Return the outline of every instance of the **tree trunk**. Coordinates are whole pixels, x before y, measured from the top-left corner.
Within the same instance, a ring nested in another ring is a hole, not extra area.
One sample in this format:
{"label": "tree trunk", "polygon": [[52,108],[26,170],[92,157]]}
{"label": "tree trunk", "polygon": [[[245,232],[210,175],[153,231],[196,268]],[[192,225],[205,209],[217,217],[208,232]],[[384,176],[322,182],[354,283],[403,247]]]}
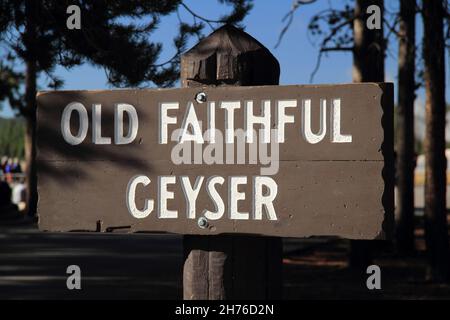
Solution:
{"label": "tree trunk", "polygon": [[353,82],[384,82],[384,68],[385,48],[383,30],[383,23],[381,23],[381,29],[367,29],[366,22],[370,15],[367,12],[367,6],[375,5],[379,7],[381,11],[381,22],[383,21],[384,1],[380,0],[369,1],[363,0],[357,0],[355,4],[354,16],[355,16],[353,27],[354,37],[353,62]]}
{"label": "tree trunk", "polygon": [[24,44],[26,49],[25,58],[26,75],[25,80],[25,104],[24,115],[26,119],[25,151],[26,163],[27,185],[27,214],[33,217],[36,213],[37,201],[37,189],[36,166],[35,158],[36,154],[35,138],[36,124],[36,79],[37,75],[36,50],[36,28],[37,2],[33,0],[27,0],[25,4],[26,23],[24,39]]}
{"label": "tree trunk", "polygon": [[400,0],[400,17],[399,40],[398,67],[398,115],[397,122],[398,126],[397,155],[397,170],[398,200],[397,207],[398,217],[396,238],[399,251],[404,254],[410,254],[414,252],[414,179],[415,158],[414,147],[414,111],[415,89],[415,9],[416,5],[415,0]]}
{"label": "tree trunk", "polygon": [[381,11],[381,22],[383,21],[383,0],[368,1],[364,0],[357,0],[355,4],[355,19],[353,23],[354,49],[353,47],[353,82],[380,82],[384,81],[384,55],[385,49],[383,31],[383,22],[381,24],[381,28],[371,30],[367,28],[366,23],[369,14],[367,14],[367,7],[371,5],[375,5],[379,7]]}
{"label": "tree trunk", "polygon": [[[353,82],[384,82],[384,63],[385,49],[383,33],[383,18],[384,4],[383,0],[368,1],[364,0],[357,0],[355,4],[353,29],[354,35],[353,62]],[[350,256],[349,263],[350,267],[360,269],[366,268],[371,264],[373,247],[371,241],[363,240],[352,240],[350,243]],[[381,28],[371,30],[367,28],[366,23],[368,17],[367,8],[370,5],[377,5],[380,9]]]}
{"label": "tree trunk", "polygon": [[424,28],[423,47],[423,53],[425,68],[426,114],[425,153],[425,234],[429,264],[429,271],[428,275],[431,280],[440,282],[449,280],[450,265],[446,206],[446,168],[445,145],[445,123],[446,117],[445,94],[445,66],[443,26],[444,12],[442,1],[423,1],[423,8],[422,12]]}

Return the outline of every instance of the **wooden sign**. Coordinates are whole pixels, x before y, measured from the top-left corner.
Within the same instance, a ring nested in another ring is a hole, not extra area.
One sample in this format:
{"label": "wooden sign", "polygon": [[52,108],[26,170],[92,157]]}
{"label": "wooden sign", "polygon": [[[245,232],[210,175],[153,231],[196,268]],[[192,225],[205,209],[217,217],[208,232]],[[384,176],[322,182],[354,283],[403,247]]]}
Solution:
{"label": "wooden sign", "polygon": [[60,231],[140,232],[167,232],[208,235],[224,233],[242,233],[290,237],[337,236],[354,239],[383,239],[391,235],[393,216],[393,89],[391,84],[362,83],[358,84],[308,86],[206,87],[175,89],[92,91],[69,91],[39,92],[38,98],[37,160],[38,164],[39,224],[41,230]]}

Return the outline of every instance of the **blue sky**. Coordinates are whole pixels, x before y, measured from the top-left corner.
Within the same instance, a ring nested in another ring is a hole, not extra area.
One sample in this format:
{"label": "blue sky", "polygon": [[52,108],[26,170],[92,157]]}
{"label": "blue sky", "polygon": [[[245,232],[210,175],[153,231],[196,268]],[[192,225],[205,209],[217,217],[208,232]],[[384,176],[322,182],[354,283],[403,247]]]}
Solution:
{"label": "blue sky", "polygon": [[[283,25],[281,20],[291,7],[292,0],[280,0],[276,1],[262,0],[255,0],[254,7],[244,21],[246,31],[268,47],[279,61],[281,66],[281,75],[280,84],[304,84],[309,83],[309,78],[316,62],[318,48],[310,43],[307,36],[307,25],[311,16],[320,11],[328,8],[332,5],[336,6],[341,2],[326,0],[320,0],[313,4],[300,7],[295,14],[294,20],[279,47],[274,48]],[[99,89],[112,88],[107,82],[104,69],[86,64],[69,70],[60,67],[56,68],[56,74],[63,79],[65,83],[63,89]],[[340,83],[351,82],[352,56],[350,52],[329,53],[328,56],[323,58],[320,69],[315,76],[314,83]],[[151,36],[152,41],[158,41],[164,44],[163,53],[160,57],[160,61],[165,61],[174,54],[172,40],[177,31],[178,20],[175,14],[163,18],[159,28]],[[206,17],[213,19],[220,17],[228,8],[213,0],[189,0],[184,2],[193,10]],[[397,44],[393,36],[386,62],[386,81],[397,81]],[[0,112],[0,116],[9,117],[15,115],[8,105],[4,105]],[[417,42],[420,43],[422,34],[422,21],[418,15],[417,20]],[[41,76],[38,82],[39,89],[44,90],[48,81],[45,76]],[[181,7],[179,13],[183,20],[189,21],[193,18]],[[424,96],[422,88],[418,93],[418,107],[423,107]],[[396,10],[396,2],[386,1],[386,9],[392,11]],[[445,80],[450,84],[450,69]],[[449,84],[447,85],[447,97],[450,96]],[[204,33],[213,31],[207,26]],[[191,41],[190,46],[196,44]]]}

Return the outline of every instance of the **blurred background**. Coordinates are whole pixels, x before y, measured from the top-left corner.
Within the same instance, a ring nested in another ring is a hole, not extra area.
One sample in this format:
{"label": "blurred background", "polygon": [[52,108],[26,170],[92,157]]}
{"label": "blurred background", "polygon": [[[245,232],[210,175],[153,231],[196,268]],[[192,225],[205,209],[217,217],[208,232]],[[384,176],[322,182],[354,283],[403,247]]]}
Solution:
{"label": "blurred background", "polygon": [[[394,1],[346,0],[339,1],[321,0],[300,1],[226,0],[211,1],[199,0],[131,1],[85,1],[8,0],[0,2],[0,242],[0,298],[123,298],[130,297],[153,298],[181,298],[181,237],[174,235],[154,235],[150,236],[43,234],[37,231],[35,212],[37,199],[34,156],[35,101],[36,91],[57,89],[90,90],[123,87],[179,87],[179,55],[226,22],[242,28],[268,48],[281,65],[280,85],[387,81],[395,84],[396,220],[397,224],[395,241],[374,246],[365,244],[362,251],[352,241],[330,238],[284,239],[283,258],[284,298],[450,298],[450,260],[448,230],[449,184],[447,165],[450,154],[450,127],[447,123],[450,95],[450,1],[398,0]],[[88,290],[78,293],[68,291],[65,286],[65,267],[72,262],[84,265]],[[383,271],[383,291],[369,292],[365,285],[366,273],[360,267],[368,262],[379,264]],[[81,7],[81,29],[68,29],[69,5]],[[366,11],[373,4],[380,9],[379,25],[369,32],[364,26],[371,15]],[[66,190],[70,193],[70,180]]]}

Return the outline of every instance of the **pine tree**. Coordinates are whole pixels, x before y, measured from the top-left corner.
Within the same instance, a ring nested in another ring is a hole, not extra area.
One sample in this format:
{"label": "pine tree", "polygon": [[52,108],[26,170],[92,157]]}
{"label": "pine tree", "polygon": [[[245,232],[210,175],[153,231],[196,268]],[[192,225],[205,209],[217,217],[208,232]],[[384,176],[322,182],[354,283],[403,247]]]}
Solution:
{"label": "pine tree", "polygon": [[[0,3],[0,43],[25,69],[24,87],[25,91],[22,97],[9,93],[2,95],[11,98],[11,103],[27,120],[25,145],[27,165],[28,203],[28,214],[35,214],[37,201],[36,186],[35,146],[37,77],[44,72],[51,80],[50,87],[59,88],[63,82],[54,75],[55,66],[60,65],[67,68],[86,63],[104,67],[110,83],[115,86],[132,86],[153,84],[164,87],[172,85],[179,78],[179,53],[183,51],[189,36],[195,35],[199,36],[205,24],[215,22],[204,18],[194,12],[180,0],[165,0],[161,1],[139,0],[122,1],[94,0],[5,0]],[[180,6],[187,10],[196,18],[191,24],[180,21],[178,34],[174,40],[177,55],[165,63],[159,65],[157,61],[162,49],[162,45],[151,40],[150,36],[164,16],[176,11]],[[250,0],[218,0],[222,3],[230,5],[233,9],[229,15],[220,18],[217,22],[239,23],[251,8]],[[67,8],[71,5],[78,5],[81,13],[81,29],[67,29]]]}

